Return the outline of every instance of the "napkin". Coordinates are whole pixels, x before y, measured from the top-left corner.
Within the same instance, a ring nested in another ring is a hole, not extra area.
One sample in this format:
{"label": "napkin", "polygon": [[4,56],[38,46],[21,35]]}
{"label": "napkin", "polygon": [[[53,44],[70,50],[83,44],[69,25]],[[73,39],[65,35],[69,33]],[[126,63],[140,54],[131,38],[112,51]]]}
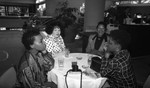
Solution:
{"label": "napkin", "polygon": [[97,78],[101,77],[100,73],[95,72],[95,71],[90,68],[86,68],[84,72],[83,70],[83,74],[87,75],[88,76],[93,78]]}

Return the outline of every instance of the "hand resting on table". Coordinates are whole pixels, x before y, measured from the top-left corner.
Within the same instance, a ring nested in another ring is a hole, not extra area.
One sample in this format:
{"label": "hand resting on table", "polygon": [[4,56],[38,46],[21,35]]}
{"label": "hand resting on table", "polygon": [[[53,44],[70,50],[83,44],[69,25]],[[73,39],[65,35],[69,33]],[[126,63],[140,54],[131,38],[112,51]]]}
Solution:
{"label": "hand resting on table", "polygon": [[93,78],[97,78],[101,77],[100,73],[95,72],[95,71],[90,68],[85,68],[85,71],[83,71],[83,75],[84,74]]}

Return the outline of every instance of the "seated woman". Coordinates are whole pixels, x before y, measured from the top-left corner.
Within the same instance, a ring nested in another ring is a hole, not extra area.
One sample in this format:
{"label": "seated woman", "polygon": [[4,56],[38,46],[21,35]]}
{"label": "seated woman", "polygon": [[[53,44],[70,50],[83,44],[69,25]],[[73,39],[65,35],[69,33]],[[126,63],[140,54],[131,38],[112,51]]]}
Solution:
{"label": "seated woman", "polygon": [[104,49],[107,39],[106,30],[106,24],[103,22],[99,22],[97,25],[96,30],[97,28],[97,33],[93,35],[90,35],[89,37],[88,44],[86,50],[87,53],[96,54],[97,55],[101,55],[101,53]]}
{"label": "seated woman", "polygon": [[[100,71],[101,76],[107,77],[108,78],[108,82],[112,88],[137,88],[135,76],[133,73],[133,69],[131,65],[130,58],[130,54],[127,49],[128,44],[129,46],[130,40],[130,36],[126,31],[122,30],[113,30],[112,32],[111,30],[109,37],[108,35],[107,52],[105,54],[105,58],[102,59]],[[113,54],[113,57],[110,58],[110,53]]]}
{"label": "seated woman", "polygon": [[21,85],[21,88],[45,88],[49,87],[53,88],[57,88],[57,86],[56,84],[52,82],[48,82],[47,79],[47,72],[51,70],[54,66],[54,60],[50,54],[46,52],[42,52],[45,51],[45,45],[42,41],[42,39],[43,39],[38,30],[39,29],[32,29],[34,30],[25,31],[22,37],[22,42],[26,49],[27,49],[26,51],[20,60],[18,66],[18,80]]}
{"label": "seated woman", "polygon": [[66,47],[65,46],[64,41],[61,35],[61,32],[60,25],[56,23],[52,23],[54,24],[51,24],[46,27],[46,32],[49,34],[42,40],[45,42],[46,46],[46,50],[51,53],[52,53],[53,58],[54,57],[58,54],[64,52],[62,51],[67,51]]}
{"label": "seated woman", "polygon": [[[107,52],[105,52],[105,57],[102,59],[100,68],[100,72],[94,73],[97,75],[95,76],[100,76],[108,78],[107,82],[109,85],[110,87],[107,88],[137,88],[137,86],[135,76],[133,72],[133,69],[131,65],[130,58],[130,54],[127,49],[127,47],[130,41],[130,36],[126,31],[122,30],[113,30],[112,32],[111,30],[109,37],[108,35]],[[95,71],[91,69],[87,69],[86,71],[88,74],[92,73],[96,72]],[[113,54],[113,57],[110,57],[110,53]],[[105,88],[105,86],[109,86],[108,85],[104,85],[104,87]]]}

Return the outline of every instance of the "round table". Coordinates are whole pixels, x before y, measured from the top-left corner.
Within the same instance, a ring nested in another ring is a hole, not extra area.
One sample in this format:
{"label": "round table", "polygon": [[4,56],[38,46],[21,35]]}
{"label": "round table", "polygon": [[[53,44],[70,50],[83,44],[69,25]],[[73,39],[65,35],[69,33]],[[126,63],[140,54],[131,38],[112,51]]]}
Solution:
{"label": "round table", "polygon": [[[97,56],[95,55],[84,53],[70,53],[68,57],[64,57],[66,56],[62,54],[60,54],[54,58],[55,60],[55,64],[53,69],[49,72],[48,73],[48,81],[52,81],[58,85],[58,88],[67,88],[66,85],[65,80],[65,76],[68,70],[72,69],[72,62],[77,62],[78,68],[82,70],[83,71],[86,69],[82,67],[84,66],[88,66],[88,58],[92,56]],[[82,76],[82,88],[101,88],[104,84],[107,78],[102,77],[96,78],[91,77],[84,74]],[[69,88],[80,88],[80,78],[81,73],[79,72],[70,72],[67,77],[67,83]],[[58,62],[59,57],[64,59],[64,65],[63,67],[59,67]]]}

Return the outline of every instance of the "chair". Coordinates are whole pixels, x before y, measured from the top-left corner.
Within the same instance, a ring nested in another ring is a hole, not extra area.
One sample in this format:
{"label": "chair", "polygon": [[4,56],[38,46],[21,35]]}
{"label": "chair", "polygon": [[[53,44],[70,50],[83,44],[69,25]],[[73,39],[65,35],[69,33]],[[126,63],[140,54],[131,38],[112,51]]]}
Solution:
{"label": "chair", "polygon": [[150,88],[150,75],[149,75],[143,86],[143,88]]}
{"label": "chair", "polygon": [[11,65],[17,65],[19,63],[20,59],[23,54],[25,50],[25,48],[21,42],[21,38],[23,33],[22,31],[0,31],[0,76],[8,69],[11,67],[13,66]]}
{"label": "chair", "polygon": [[17,79],[16,74],[15,68],[14,67],[10,67],[7,71],[2,74],[0,78],[0,88],[13,88],[15,85]]}

